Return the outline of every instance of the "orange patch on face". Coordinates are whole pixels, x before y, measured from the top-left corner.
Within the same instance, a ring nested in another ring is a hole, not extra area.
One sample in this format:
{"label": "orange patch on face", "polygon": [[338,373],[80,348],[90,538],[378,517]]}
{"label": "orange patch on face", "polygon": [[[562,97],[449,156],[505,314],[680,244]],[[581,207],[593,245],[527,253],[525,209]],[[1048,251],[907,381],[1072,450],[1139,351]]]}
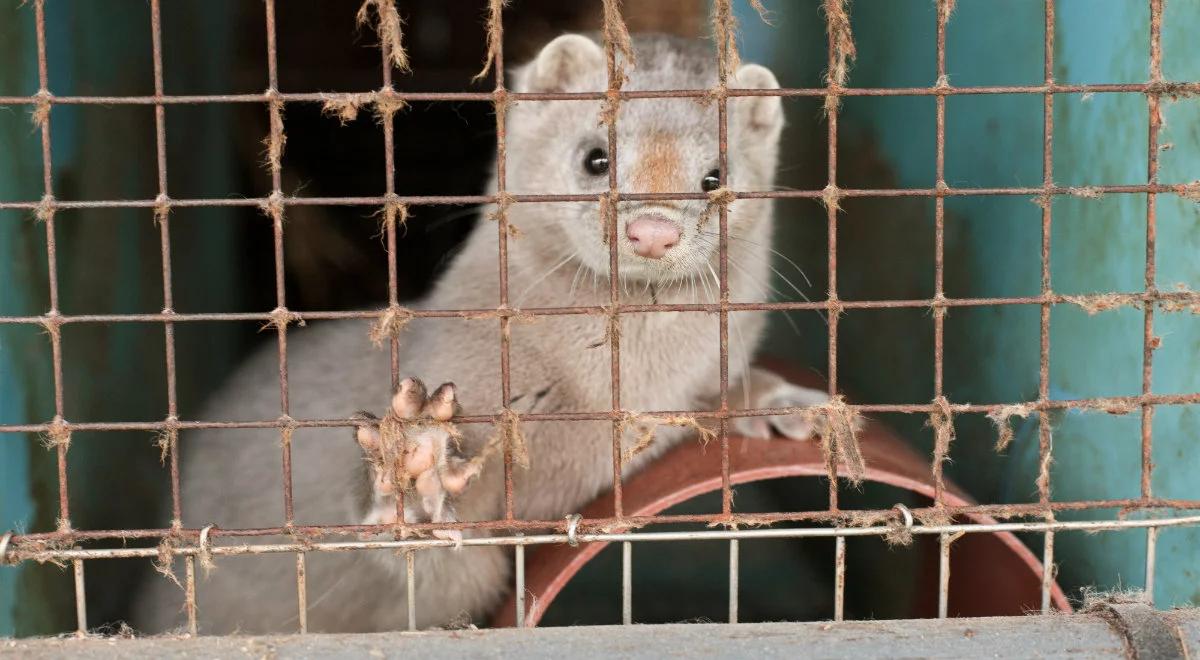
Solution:
{"label": "orange patch on face", "polygon": [[641,144],[637,162],[633,168],[632,185],[634,192],[643,193],[677,192],[683,189],[679,181],[680,157],[675,137],[659,133],[648,136]]}

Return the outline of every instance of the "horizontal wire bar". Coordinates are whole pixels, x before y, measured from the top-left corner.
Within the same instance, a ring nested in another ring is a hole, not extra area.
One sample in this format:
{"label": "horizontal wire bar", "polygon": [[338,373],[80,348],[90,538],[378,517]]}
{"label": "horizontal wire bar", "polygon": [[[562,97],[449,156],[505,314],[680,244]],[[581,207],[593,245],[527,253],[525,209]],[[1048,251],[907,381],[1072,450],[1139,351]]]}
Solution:
{"label": "horizontal wire bar", "polygon": [[[0,425],[0,433],[39,433],[53,430],[74,431],[148,431],[205,429],[354,428],[364,424],[363,418],[301,419],[287,417],[274,420],[231,421],[195,421],[173,420],[138,422],[87,422],[75,423],[64,421],[30,424],[14,424]],[[1183,394],[1154,394],[1122,397],[1043,401],[1014,404],[948,404],[951,413],[993,413],[1016,405],[1032,411],[1084,410],[1114,414],[1130,414],[1140,406],[1183,405],[1200,404],[1200,393]],[[680,410],[660,411],[613,411],[545,413],[512,413],[521,422],[619,421],[631,414],[653,417],[671,417],[685,415],[698,419],[722,419],[802,414],[825,409],[822,405],[767,408],[731,409],[725,412]],[[861,413],[916,413],[925,414],[943,411],[946,407],[933,403],[923,404],[847,404],[848,408]],[[467,415],[451,418],[451,423],[468,424],[497,424],[506,421],[506,416],[499,415]]]}
{"label": "horizontal wire bar", "polygon": [[[1157,498],[1131,498],[1127,499],[1015,504],[985,504],[916,508],[910,512],[918,519],[926,513],[951,516],[978,515],[1002,517],[1048,517],[1060,512],[1111,509],[1146,512],[1163,510],[1200,511],[1200,500],[1172,500]],[[709,514],[672,514],[584,519],[577,521],[578,529],[630,528],[653,524],[759,525],[800,522],[840,522],[848,516],[895,516],[895,509],[863,510],[855,509],[768,513],[747,515]],[[137,539],[200,539],[203,529],[163,529],[71,530],[11,535],[9,547],[31,544],[61,543],[118,539],[124,542]],[[291,536],[309,539],[326,535],[355,534],[393,534],[398,531],[395,525],[358,525],[294,526],[288,527],[225,529],[210,526],[208,536],[234,538],[276,536]],[[567,532],[569,524],[562,519],[550,520],[491,520],[448,523],[405,523],[404,532],[420,532],[438,530],[558,531]]]}
{"label": "horizontal wire bar", "polygon": [[[617,304],[615,308],[600,305],[582,306],[511,308],[419,309],[406,310],[410,318],[458,318],[470,320],[490,320],[509,317],[583,315],[608,316],[613,313],[622,314],[673,312],[715,313],[722,311],[816,311],[829,310],[931,308],[1063,304],[1081,305],[1108,300],[1119,300],[1118,306],[1162,302],[1189,302],[1197,300],[1200,294],[1189,291],[1155,290],[1151,291],[1115,292],[1075,295],[1057,294],[1017,297],[901,299],[889,300],[828,300],[806,301],[655,304]],[[276,321],[280,311],[287,312],[288,322],[352,319],[379,319],[390,310],[354,310],[296,311],[281,309],[268,312],[214,313],[183,313],[167,310],[158,313],[124,314],[83,314],[75,315],[56,313],[37,316],[0,316],[0,324],[58,325],[81,323],[165,323],[254,321],[266,323]]]}
{"label": "horizontal wire bar", "polygon": [[[388,204],[401,204],[415,206],[493,204],[498,200],[496,195],[411,195],[331,197],[300,197],[283,195],[278,197],[186,199],[90,200],[64,200],[52,199],[16,201],[0,201],[0,210],[66,210],[146,208],[264,207],[278,203],[286,206],[382,206]],[[987,196],[1069,196],[1092,197],[1107,194],[1170,193],[1191,195],[1195,193],[1195,183],[1155,184],[1154,183],[1087,186],[891,188],[875,189],[840,188],[831,191],[841,198],[952,197]],[[505,193],[505,203],[598,203],[599,194],[515,194]],[[831,190],[733,191],[737,199],[827,199]],[[708,201],[708,194],[692,192],[665,192],[645,193],[617,192],[617,201]]]}
{"label": "horizontal wire bar", "polygon": [[[408,92],[369,90],[360,92],[322,92],[288,93],[275,91],[259,93],[201,95],[57,96],[50,94],[38,94],[27,96],[0,96],[0,105],[178,105],[224,103],[319,102],[354,100],[361,101],[380,96],[402,101],[494,102],[497,96],[491,92]],[[726,92],[728,97],[813,97],[944,96],[1014,94],[1048,94],[1135,93],[1167,95],[1200,93],[1200,82],[1149,82],[1117,84],[1069,84],[997,86],[964,86],[938,85],[926,87],[815,88],[745,89],[730,88]],[[714,89],[669,89],[665,90],[635,90],[612,92],[504,92],[511,101],[603,101],[611,94],[622,100],[677,98],[710,98]]]}
{"label": "horizontal wire bar", "polygon": [[[342,542],[272,543],[206,547],[203,551],[215,556],[250,555],[307,552],[339,552],[376,549],[413,550],[467,546],[525,546],[569,543],[568,534],[490,536],[465,538],[460,541],[448,539],[364,540]],[[580,543],[746,540],[764,539],[857,537],[882,536],[895,531],[895,526],[874,526],[868,527],[790,528],[639,532],[577,533],[574,538]],[[911,533],[927,535],[1006,532],[1069,531],[1097,532],[1136,529],[1200,526],[1200,515],[1168,518],[1095,521],[1003,522],[983,524],[914,525],[908,529]],[[26,551],[17,546],[8,552],[13,561],[89,560],[98,559],[157,558],[161,552],[169,551],[175,556],[198,556],[203,550],[198,546],[184,546],[169,548],[124,548],[40,550]]]}

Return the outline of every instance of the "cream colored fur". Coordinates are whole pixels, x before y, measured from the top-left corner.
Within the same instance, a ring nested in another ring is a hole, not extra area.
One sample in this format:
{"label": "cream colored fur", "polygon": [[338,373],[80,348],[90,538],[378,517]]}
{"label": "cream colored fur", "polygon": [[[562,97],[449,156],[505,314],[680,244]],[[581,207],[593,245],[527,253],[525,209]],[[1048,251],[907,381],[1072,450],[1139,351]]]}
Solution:
{"label": "cream colored fur", "polygon": [[[597,203],[512,205],[507,214],[522,234],[509,240],[509,304],[521,308],[609,304],[608,253]],[[181,436],[184,526],[273,527],[283,523],[281,453],[277,429],[192,431]],[[635,411],[712,409],[719,390],[719,317],[708,313],[643,313],[622,315],[620,339],[621,407]],[[512,322],[511,406],[520,412],[602,411],[611,409],[610,360],[603,316],[542,316],[532,323]],[[358,410],[383,411],[391,396],[388,352],[370,346],[367,321],[315,322],[289,332],[290,413],[297,418],[344,418]],[[508,192],[600,193],[608,189],[607,177],[589,177],[581,165],[587,150],[606,144],[598,102],[521,103],[508,112]],[[581,508],[612,486],[611,424],[604,422],[525,423],[531,468],[515,470],[515,516],[525,519],[556,520]],[[371,631],[403,628],[407,620],[404,557],[386,551],[308,554],[309,629],[316,631]],[[662,261],[637,258],[624,240],[620,246],[621,300],[629,304],[717,301],[717,212],[703,220],[705,202],[620,203],[619,225],[650,207],[682,226],[682,241]],[[491,320],[413,320],[400,341],[402,371],[431,385],[453,380],[466,415],[501,411],[499,322]],[[295,559],[291,554],[218,558],[216,570],[197,585],[201,632],[288,632],[297,626]],[[482,624],[511,587],[511,551],[493,547],[422,551],[416,557],[417,622],[422,628],[468,620]],[[299,429],[292,438],[296,524],[358,524],[369,496],[361,449],[348,429]],[[619,179],[625,191],[644,144],[667,139],[679,153],[677,190],[699,192],[701,179],[717,165],[717,105],[676,99],[627,101],[619,114]],[[729,186],[736,190],[763,190],[772,187],[782,118],[779,98],[730,99]],[[482,220],[421,308],[495,308],[499,301],[497,223]],[[734,201],[729,218],[730,300],[767,301],[773,208],[767,199]],[[663,37],[639,37],[626,89],[711,88],[716,84],[715,56],[700,44]],[[823,395],[747,369],[766,323],[763,313],[730,314],[729,365],[733,405],[805,405],[823,401]],[[516,73],[513,88],[525,90],[602,90],[606,84],[601,48],[584,37],[568,35],[549,44],[534,64]],[[246,362],[206,408],[205,419],[273,419],[280,414],[275,346],[269,346]],[[453,505],[461,521],[503,517],[503,465],[495,456]],[[181,625],[183,594],[166,579],[158,578],[140,596],[135,627],[157,633]],[[681,429],[662,427],[654,444],[624,468],[630,475],[686,435]],[[762,67],[747,64],[730,83],[735,87],[777,87],[774,76]],[[490,426],[464,425],[466,454],[473,454],[495,433]],[[810,430],[800,419],[769,420],[787,435],[804,439]],[[765,423],[737,422],[742,432],[764,435]]]}

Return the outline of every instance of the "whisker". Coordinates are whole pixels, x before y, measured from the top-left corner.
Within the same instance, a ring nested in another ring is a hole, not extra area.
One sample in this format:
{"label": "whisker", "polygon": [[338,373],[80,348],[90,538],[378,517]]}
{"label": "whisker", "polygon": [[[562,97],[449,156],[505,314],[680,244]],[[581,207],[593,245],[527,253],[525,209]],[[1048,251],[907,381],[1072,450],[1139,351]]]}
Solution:
{"label": "whisker", "polygon": [[[718,300],[721,295],[721,288],[720,279],[717,274],[711,263],[706,263],[705,265],[708,271],[713,277],[714,281],[718,294]],[[728,282],[725,283],[728,285]]]}
{"label": "whisker", "polygon": [[[752,274],[737,261],[730,259],[728,261],[729,265],[737,269],[739,273],[755,284],[770,291],[775,296],[776,300],[786,300],[787,298],[781,291],[768,282],[764,282]],[[802,336],[797,325],[788,312],[784,310],[783,317],[797,336]],[[827,326],[829,324],[822,313],[818,311],[818,317],[819,315]]]}
{"label": "whisker", "polygon": [[[769,246],[741,237],[731,235],[729,238],[769,250],[773,254],[783,259],[796,269],[805,281],[807,286],[812,287],[812,282],[796,262],[783,253]],[[700,233],[716,237],[720,235],[713,232],[706,232],[702,230]]]}
{"label": "whisker", "polygon": [[774,296],[776,300],[786,300],[787,298],[780,290],[770,283],[755,277],[737,261],[733,259],[728,259],[728,264],[738,270],[739,274],[744,276],[753,283],[763,288],[768,289],[770,293]]}
{"label": "whisker", "polygon": [[[793,283],[790,279],[768,262],[764,262],[771,271],[791,288],[800,298],[806,302],[812,302],[810,298]],[[779,296],[781,300],[786,299],[779,291],[772,286],[766,285],[770,289]],[[755,280],[757,284],[764,285],[761,281]],[[824,318],[823,313],[821,318]],[[826,318],[826,325],[828,323]]]}
{"label": "whisker", "polygon": [[577,266],[577,269],[573,277],[571,286],[569,290],[568,301],[573,301],[575,298],[575,293],[577,285],[581,282],[580,277],[584,271],[585,265],[581,260]]}
{"label": "whisker", "polygon": [[578,251],[575,251],[560,261],[546,272],[531,283],[524,289],[517,299],[516,305],[520,307],[525,298],[531,291],[535,287],[578,255]]}
{"label": "whisker", "polygon": [[713,302],[712,295],[707,283],[707,277],[703,275],[703,271],[700,270],[698,279],[699,283],[703,288],[704,298],[701,302]]}

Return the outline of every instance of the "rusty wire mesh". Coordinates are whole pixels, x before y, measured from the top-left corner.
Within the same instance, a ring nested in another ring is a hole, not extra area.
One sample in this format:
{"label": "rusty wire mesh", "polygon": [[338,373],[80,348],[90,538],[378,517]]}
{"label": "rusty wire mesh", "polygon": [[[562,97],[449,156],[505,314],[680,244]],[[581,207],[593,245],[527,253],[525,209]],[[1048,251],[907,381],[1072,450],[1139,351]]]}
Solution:
{"label": "rusty wire mesh", "polygon": [[[1058,84],[1054,79],[1055,3],[1045,1],[1044,82],[1040,85],[956,87],[947,82],[946,29],[956,0],[937,0],[937,82],[933,87],[847,88],[847,60],[854,56],[847,0],[822,0],[829,38],[827,83],[822,87],[751,90],[726,87],[736,41],[731,0],[716,0],[714,28],[720,81],[716,89],[622,91],[619,58],[620,0],[604,0],[608,90],[583,93],[516,93],[506,88],[502,13],[507,0],[489,0],[489,63],[497,84],[493,92],[415,93],[395,89],[392,70],[407,67],[399,38],[380,34],[381,88],[355,93],[286,93],[279,91],[274,0],[264,0],[269,88],[261,94],[173,95],[164,94],[160,0],[151,0],[154,96],[54,96],[47,75],[45,0],[35,0],[39,92],[34,96],[0,97],[0,106],[30,107],[41,137],[44,196],[38,201],[0,201],[0,209],[25,210],[45,224],[50,308],[40,316],[0,316],[0,323],[43,326],[52,350],[55,417],[45,423],[0,425],[0,433],[42,433],[57,454],[59,526],[55,531],[0,536],[0,561],[69,561],[73,563],[79,633],[87,633],[83,560],[157,556],[163,550],[185,559],[188,624],[196,631],[196,563],[221,554],[296,553],[300,631],[306,630],[305,552],[388,548],[408,550],[409,616],[413,622],[413,550],[454,545],[439,539],[313,542],[325,534],[395,532],[394,525],[296,525],[293,514],[290,443],[282,442],[284,526],[253,529],[183,528],[181,521],[178,432],[190,429],[277,428],[285,438],[298,428],[357,426],[358,419],[296,419],[290,415],[288,393],[288,325],[312,320],[364,318],[386,325],[398,318],[457,318],[499,322],[503,411],[495,416],[456,416],[454,423],[503,425],[523,421],[612,421],[614,510],[610,518],[524,521],[513,516],[513,448],[504,449],[505,499],[503,520],[445,523],[403,523],[404,530],[479,529],[510,533],[466,539],[464,544],[516,546],[517,622],[524,621],[524,547],[537,544],[625,541],[624,618],[629,623],[629,540],[662,541],[703,538],[730,541],[730,621],[736,621],[737,541],[743,538],[835,537],[835,619],[843,618],[846,537],[883,535],[898,529],[940,537],[939,616],[947,616],[950,543],[962,533],[1020,531],[1044,533],[1043,565],[1053,567],[1056,532],[1138,528],[1147,530],[1146,583],[1153,584],[1156,533],[1162,527],[1200,525],[1200,515],[1079,522],[1056,521],[1055,512],[1096,509],[1200,511],[1200,501],[1156,498],[1151,488],[1152,423],[1155,406],[1200,404],[1200,393],[1157,395],[1152,390],[1155,307],[1196,309],[1200,296],[1190,291],[1163,291],[1156,286],[1156,196],[1165,192],[1195,198],[1200,192],[1198,184],[1164,185],[1157,181],[1161,98],[1200,93],[1200,83],[1163,80],[1161,39],[1164,0],[1150,2],[1149,82],[1124,84]],[[627,99],[714,98],[718,108],[720,190],[709,193],[627,193],[619,191],[615,111],[607,122],[610,169],[601,204],[628,201],[705,200],[719,210],[719,303],[626,305],[620,298],[616,223],[608,223],[610,304],[516,309],[508,304],[508,207],[513,204],[545,202],[597,202],[595,195],[513,194],[506,191],[506,108],[515,101],[604,101],[611,110]],[[745,515],[733,512],[729,468],[728,425],[730,418],[805,413],[808,407],[734,410],[729,407],[728,330],[731,312],[817,310],[828,313],[828,392],[838,396],[838,319],[846,309],[929,308],[934,326],[934,399],[928,403],[849,405],[851,413],[903,413],[928,416],[936,437],[931,467],[937,493],[931,508],[858,511],[882,522],[866,527],[846,526],[835,473],[830,476],[826,510]],[[626,516],[622,509],[621,421],[629,414],[620,403],[620,316],[663,311],[716,313],[720,322],[720,406],[710,411],[650,411],[652,416],[684,415],[717,423],[722,462],[722,511],[711,515]],[[152,209],[161,237],[163,308],[158,314],[65,314],[59,312],[55,217],[58,209]],[[273,220],[276,309],[268,313],[178,313],[173,309],[170,241],[171,209],[193,207],[257,207]],[[368,311],[301,311],[288,308],[284,274],[284,218],[290,206],[370,206],[382,210],[388,258],[388,308]],[[500,304],[497,308],[409,310],[399,305],[395,232],[411,206],[495,204],[499,247]],[[818,199],[826,207],[828,227],[828,296],[815,302],[730,302],[728,286],[728,209],[736,199]],[[73,423],[63,418],[63,324],[162,323],[165,336],[167,418],[157,422]],[[191,421],[177,417],[174,328],[177,323],[259,321],[277,333],[280,398],[279,418],[249,421]],[[138,200],[56,200],[52,183],[51,110],[56,105],[153,105],[155,110],[158,197]],[[71,525],[66,464],[70,435],[75,431],[146,431],[166,434],[173,526],[161,529],[77,530]],[[841,198],[931,197],[935,203],[935,296],[917,300],[842,300],[838,294],[838,211]],[[610,410],[517,415],[510,407],[509,326],[515,316],[607,316],[610,326],[612,404]],[[944,293],[945,198],[961,196],[1032,196],[1041,208],[1041,294],[1027,297],[949,298]],[[165,109],[169,104],[262,103],[271,121],[267,147],[272,193],[264,198],[174,199],[168,193]],[[409,101],[491,102],[496,115],[496,194],[480,196],[397,196],[393,114]],[[1145,290],[1066,297],[1052,290],[1050,275],[1052,196],[1139,193],[1147,195]],[[282,191],[283,108],[290,103],[373,104],[382,115],[386,190],[375,197],[297,197]],[[726,189],[728,138],[727,99],[750,96],[823,98],[829,139],[827,185],[824,189],[746,192]],[[1005,404],[976,405],[950,402],[943,393],[944,321],[948,308],[1032,304],[1040,308],[1039,386],[1036,400]],[[933,96],[936,101],[936,185],[930,189],[850,189],[837,185],[839,99],[854,96]],[[945,181],[945,106],[948,95],[1041,94],[1044,106],[1041,187],[952,188]],[[1052,306],[1105,304],[1113,300],[1144,310],[1142,393],[1136,397],[1054,400],[1049,391],[1050,317]],[[1076,187],[1056,186],[1053,175],[1053,108],[1056,94],[1144,93],[1149,107],[1147,182],[1134,184]],[[987,414],[1004,426],[1012,414],[1038,415],[1040,473],[1037,503],[953,506],[943,503],[943,469],[953,432],[953,416],[966,413]],[[1126,499],[1051,501],[1051,412],[1070,409],[1141,412],[1141,496]],[[652,523],[698,523],[724,528],[698,532],[604,532]],[[952,517],[963,513],[1035,518],[1031,521],[952,525]],[[291,536],[294,542],[212,546],[213,537]],[[73,547],[77,542],[116,542],[127,539],[160,539],[160,548]],[[821,528],[738,529],[738,523],[768,524],[789,521],[818,521],[833,525]],[[398,338],[387,331],[393,389],[400,381]],[[1050,611],[1054,570],[1043,575],[1042,610]],[[366,0],[363,11],[394,12],[394,0]]]}

